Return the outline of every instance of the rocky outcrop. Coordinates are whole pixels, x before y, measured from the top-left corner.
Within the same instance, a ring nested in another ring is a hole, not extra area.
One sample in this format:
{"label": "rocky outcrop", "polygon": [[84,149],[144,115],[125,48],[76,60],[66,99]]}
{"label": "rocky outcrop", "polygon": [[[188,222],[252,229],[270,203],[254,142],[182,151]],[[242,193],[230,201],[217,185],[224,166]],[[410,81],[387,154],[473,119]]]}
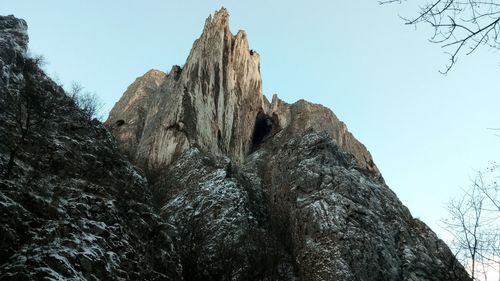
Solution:
{"label": "rocky outcrop", "polygon": [[175,228],[159,217],[150,205],[152,195],[144,175],[130,164],[118,150],[112,135],[96,120],[90,122],[58,85],[51,81],[37,65],[37,60],[26,56],[27,44],[27,27],[25,21],[10,17],[0,17],[0,82],[0,230],[0,280],[178,280],[182,278],[182,269],[171,238],[175,233]]}
{"label": "rocky outcrop", "polygon": [[[147,171],[151,181],[156,205],[163,219],[179,229],[175,241],[183,268],[191,268],[183,273],[184,280],[451,280],[469,280],[465,271],[442,241],[423,223],[415,219],[386,185],[367,149],[349,133],[345,125],[328,108],[302,100],[290,105],[273,95],[271,103],[262,95],[258,53],[249,49],[245,33],[240,30],[235,37],[229,32],[227,11],[223,9],[207,19],[202,35],[195,43],[184,68],[174,68],[159,86],[152,85],[146,102],[132,102],[144,96],[133,84],[115,107],[106,123],[134,162]],[[133,111],[124,110],[124,104],[134,108],[144,108],[147,112],[142,119]],[[136,146],[129,146],[131,136],[135,138]]]}
{"label": "rocky outcrop", "polygon": [[283,129],[285,135],[294,136],[300,135],[309,130],[320,132],[325,132],[332,138],[333,138],[342,149],[352,154],[356,160],[359,167],[365,170],[375,177],[382,179],[377,167],[374,163],[371,155],[364,145],[355,138],[348,130],[345,124],[339,120],[331,110],[321,105],[308,102],[304,100],[300,100],[290,105],[281,100],[274,94],[271,103],[267,105],[265,111],[270,118],[277,120],[276,125],[279,129]]}
{"label": "rocky outcrop", "polygon": [[261,190],[266,201],[269,218],[275,232],[289,242],[288,249],[293,255],[296,273],[299,280],[468,280],[468,276],[448,248],[425,224],[413,218],[391,190],[379,179],[372,178],[367,171],[358,165],[355,156],[343,150],[327,132],[320,133],[310,130],[299,137],[279,136],[248,158],[244,166],[248,169],[255,169],[261,181]]}
{"label": "rocky outcrop", "polygon": [[183,272],[185,280],[294,280],[293,260],[280,238],[272,231],[258,177],[253,173],[245,171],[238,167],[227,157],[208,155],[193,147],[187,151],[170,165],[156,180],[153,188],[160,208],[160,216],[179,230],[176,242],[183,269],[190,269]]}
{"label": "rocky outcrop", "polygon": [[[141,77],[137,78],[135,82],[131,84],[110,113],[110,117],[107,123],[114,128],[115,137],[120,141],[120,145],[128,155],[130,159],[134,159],[137,150],[142,137],[142,133],[145,127],[146,115],[153,98],[160,92],[160,86],[167,77],[166,73],[156,70],[150,70]],[[117,117],[116,116],[127,116],[126,121]]]}
{"label": "rocky outcrop", "polygon": [[[111,127],[126,152],[131,154],[135,162],[148,169],[171,163],[183,152],[195,145],[206,151],[221,155],[229,155],[236,161],[241,162],[249,151],[255,115],[262,107],[262,90],[259,57],[257,53],[249,50],[246,34],[242,30],[235,35],[229,31],[227,10],[222,9],[206,21],[202,36],[194,44],[191,52],[183,68],[174,67],[168,75],[156,74],[155,78],[159,85],[143,88],[138,85],[149,85],[151,74],[146,74],[131,85],[124,96],[112,110],[106,124]],[[119,120],[123,120],[123,125],[117,126]]]}
{"label": "rocky outcrop", "polygon": [[[246,32],[240,31],[234,36],[229,29],[229,14],[223,8],[207,19],[201,37],[194,43],[190,54],[183,68],[176,66],[167,74],[152,70],[136,80],[128,89],[112,110],[106,123],[118,140],[123,150],[130,155],[134,162],[147,170],[154,170],[163,165],[168,165],[185,151],[194,146],[199,147],[202,151],[220,155],[227,155],[234,161],[241,163],[249,153],[255,150],[266,134],[274,134],[281,129],[300,134],[304,129],[311,128],[328,131],[339,143],[342,147],[354,154],[363,167],[378,176],[378,171],[372,160],[370,153],[347,130],[346,126],[327,108],[302,101],[289,105],[274,97],[271,105],[262,94],[262,82],[260,74],[260,58],[258,52],[249,49]],[[270,122],[271,128],[267,128],[266,122]]]}
{"label": "rocky outcrop", "polygon": [[[26,56],[27,42],[26,23],[13,17],[0,17],[0,64],[1,68],[0,101],[0,252],[0,280],[312,280],[464,280],[471,280],[447,247],[425,224],[415,219],[386,185],[365,147],[355,139],[329,109],[302,100],[290,105],[274,97],[270,103],[262,94],[258,53],[249,50],[245,32],[229,33],[227,11],[223,9],[207,20],[202,36],[195,43],[184,68],[174,66],[168,74],[154,69],[136,80],[113,109],[106,124],[115,137],[97,120],[90,121],[61,88],[49,79],[37,65],[37,60]],[[148,178],[127,160],[125,156],[148,173]]]}

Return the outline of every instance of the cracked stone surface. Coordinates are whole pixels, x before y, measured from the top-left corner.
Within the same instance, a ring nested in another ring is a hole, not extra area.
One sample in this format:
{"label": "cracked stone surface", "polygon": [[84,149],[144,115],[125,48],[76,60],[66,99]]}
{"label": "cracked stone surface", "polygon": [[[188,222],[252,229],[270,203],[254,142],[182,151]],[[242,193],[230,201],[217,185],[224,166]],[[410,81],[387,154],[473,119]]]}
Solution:
{"label": "cracked stone surface", "polygon": [[[250,49],[245,32],[240,31],[234,36],[229,29],[229,15],[223,8],[207,19],[201,36],[195,42],[184,67],[175,66],[167,73],[153,69],[132,83],[113,109],[104,125],[96,120],[89,121],[66,94],[37,67],[29,67],[31,59],[27,57],[27,23],[12,16],[0,17],[0,134],[0,170],[5,174],[13,147],[18,146],[11,177],[0,179],[0,280],[350,280],[471,280],[444,243],[422,222],[414,218],[385,183],[369,152],[347,129],[330,109],[302,100],[289,104],[274,96],[270,102],[263,96],[258,53]],[[29,111],[36,122],[22,142],[18,120],[26,116]],[[35,106],[20,102],[27,97],[37,101]]]}

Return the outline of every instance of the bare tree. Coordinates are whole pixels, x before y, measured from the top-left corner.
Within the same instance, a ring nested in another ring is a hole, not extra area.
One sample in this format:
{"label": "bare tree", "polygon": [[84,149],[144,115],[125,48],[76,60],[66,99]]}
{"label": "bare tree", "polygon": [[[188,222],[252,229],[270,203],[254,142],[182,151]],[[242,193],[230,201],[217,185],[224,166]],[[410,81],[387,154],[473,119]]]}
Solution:
{"label": "bare tree", "polygon": [[27,58],[23,64],[22,72],[24,80],[24,84],[20,90],[7,89],[5,94],[2,95],[1,108],[4,114],[4,121],[11,134],[11,136],[3,140],[8,148],[9,154],[7,164],[3,169],[3,179],[10,179],[15,164],[15,160],[19,151],[32,134],[37,130],[46,119],[46,117],[49,113],[42,104],[44,99],[43,94],[37,87],[35,80],[35,76],[39,67],[43,64],[43,57],[39,56],[32,58]]}
{"label": "bare tree", "polygon": [[92,120],[93,118],[102,119],[100,115],[99,115],[103,105],[96,94],[85,90],[83,86],[77,82],[73,82],[68,92],[70,96],[73,100],[79,109],[80,108],[85,115],[88,120]]}
{"label": "bare tree", "polygon": [[[485,46],[497,49],[500,47],[500,40],[499,36],[500,28],[500,1],[496,0],[433,0],[420,7],[420,11],[415,16],[407,18],[403,17],[406,24],[411,25],[428,24],[434,29],[430,41],[439,44],[448,51],[445,52],[450,55],[450,62],[442,73],[448,73],[456,62],[459,55],[464,54],[468,55],[475,51],[479,47]],[[401,3],[407,0],[380,0],[379,4],[396,3]]]}
{"label": "bare tree", "polygon": [[478,172],[469,189],[464,192],[463,196],[450,202],[447,207],[449,214],[449,218],[444,221],[445,227],[453,237],[452,246],[456,253],[457,257],[466,267],[470,273],[473,280],[486,280],[486,272],[494,270],[499,270],[500,275],[500,242],[500,191],[497,181],[500,174],[500,170],[498,165],[494,165],[484,172]]}

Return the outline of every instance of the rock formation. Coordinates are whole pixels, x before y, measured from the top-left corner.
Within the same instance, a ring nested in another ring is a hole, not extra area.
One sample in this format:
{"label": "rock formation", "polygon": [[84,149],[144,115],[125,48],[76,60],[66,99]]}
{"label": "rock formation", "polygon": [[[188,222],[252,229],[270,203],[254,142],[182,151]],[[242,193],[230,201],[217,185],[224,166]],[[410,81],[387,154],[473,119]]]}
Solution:
{"label": "rock formation", "polygon": [[[147,73],[128,88],[124,96],[112,110],[107,122],[108,126],[115,125],[113,130],[116,137],[135,162],[149,168],[156,168],[160,165],[167,165],[193,145],[197,145],[205,151],[209,151],[222,155],[227,154],[240,163],[248,153],[251,143],[251,138],[255,114],[263,105],[258,53],[249,51],[246,34],[241,30],[235,36],[230,33],[228,25],[228,13],[223,9],[207,19],[202,36],[195,42],[188,59],[183,68],[174,66],[168,75],[155,70]],[[116,125],[118,120],[125,121],[121,126]],[[154,83],[149,82],[154,78]]]}
{"label": "rock formation", "polygon": [[[241,31],[234,35],[230,32],[227,11],[222,9],[208,19],[184,66],[174,66],[168,74],[153,69],[135,81],[112,110],[105,124],[111,133],[96,120],[89,121],[60,87],[51,81],[26,54],[27,35],[25,22],[12,17],[0,17],[1,117],[0,168],[3,177],[0,184],[0,280],[187,280],[450,280],[471,280],[444,243],[425,224],[414,218],[385,184],[367,149],[349,133],[345,125],[327,108],[301,100],[289,105],[274,95],[270,103],[263,95],[258,53],[249,48],[245,32]],[[24,129],[28,123],[33,124],[26,134]],[[26,120],[27,113],[38,121]]]}
{"label": "rock formation", "polygon": [[[150,205],[152,194],[143,173],[133,167],[119,151],[110,133],[97,120],[90,122],[58,85],[51,81],[37,65],[36,60],[26,56],[28,39],[26,23],[12,16],[0,17],[0,247],[0,280],[182,280],[182,270],[179,257],[173,249],[173,236],[175,229],[158,216]],[[10,176],[5,176],[11,158],[14,162]]]}
{"label": "rock formation", "polygon": [[256,123],[271,119],[274,133],[282,129],[288,129],[296,133],[312,128],[319,130],[325,130],[338,141],[341,146],[355,155],[363,167],[375,173],[378,172],[369,152],[348,132],[344,124],[338,120],[330,110],[321,106],[301,101],[289,106],[275,97],[271,105],[262,94],[262,82],[260,74],[260,58],[258,53],[249,49],[246,32],[240,31],[234,36],[229,29],[229,16],[226,10],[222,9],[206,20],[202,35],[195,42],[184,67],[174,66],[168,75],[154,69],[136,80],[128,89],[112,110],[106,123],[112,130],[124,151],[130,155],[134,162],[147,169],[154,169],[169,164],[183,152],[193,146],[198,146],[204,151],[219,155],[228,155],[234,162],[241,163],[257,144],[253,136]]}

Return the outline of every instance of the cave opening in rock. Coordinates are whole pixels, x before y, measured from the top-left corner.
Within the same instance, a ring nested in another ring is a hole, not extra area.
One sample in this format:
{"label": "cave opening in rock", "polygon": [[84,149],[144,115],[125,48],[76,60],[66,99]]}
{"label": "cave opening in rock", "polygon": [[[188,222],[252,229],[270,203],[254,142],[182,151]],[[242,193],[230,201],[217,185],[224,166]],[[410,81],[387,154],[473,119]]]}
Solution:
{"label": "cave opening in rock", "polygon": [[125,124],[125,121],[121,119],[119,121],[118,119],[115,123],[116,127],[119,127]]}
{"label": "cave opening in rock", "polygon": [[259,112],[256,117],[255,125],[252,140],[251,152],[258,148],[268,137],[273,135],[277,131],[278,123],[276,114],[273,114],[273,118],[263,112]]}

